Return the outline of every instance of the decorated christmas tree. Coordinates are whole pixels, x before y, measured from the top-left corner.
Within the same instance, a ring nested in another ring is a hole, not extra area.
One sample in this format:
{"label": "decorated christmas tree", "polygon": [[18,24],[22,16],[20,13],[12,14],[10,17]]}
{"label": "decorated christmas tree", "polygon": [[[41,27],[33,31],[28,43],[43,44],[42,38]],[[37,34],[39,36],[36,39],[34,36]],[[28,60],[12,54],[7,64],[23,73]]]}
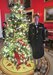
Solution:
{"label": "decorated christmas tree", "polygon": [[5,31],[6,35],[4,43],[4,46],[2,51],[3,55],[3,57],[12,62],[16,67],[22,64],[26,64],[24,65],[31,66],[30,62],[28,65],[27,65],[28,60],[29,61],[31,61],[31,64],[33,59],[32,55],[32,51],[30,46],[28,42],[28,28],[29,22],[26,17],[27,17],[26,12],[24,9],[23,5],[20,4],[20,0],[18,0],[18,2],[14,4],[14,6],[10,8],[11,10],[11,12],[9,18],[7,18],[7,25]]}

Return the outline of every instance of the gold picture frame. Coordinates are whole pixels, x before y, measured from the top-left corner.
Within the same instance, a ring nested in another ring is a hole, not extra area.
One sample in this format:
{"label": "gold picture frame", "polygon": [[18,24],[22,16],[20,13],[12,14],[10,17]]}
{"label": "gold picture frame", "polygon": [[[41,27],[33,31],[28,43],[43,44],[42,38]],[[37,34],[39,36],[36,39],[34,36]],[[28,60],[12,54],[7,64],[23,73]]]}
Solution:
{"label": "gold picture frame", "polygon": [[26,11],[26,14],[29,21],[30,19],[30,23],[34,21],[33,20],[34,10],[32,9],[28,10],[24,10]]}
{"label": "gold picture frame", "polygon": [[49,8],[45,8],[44,11],[44,22],[53,22],[53,7],[47,7]]}
{"label": "gold picture frame", "polygon": [[44,2],[46,2],[53,1],[53,0],[44,0]]}

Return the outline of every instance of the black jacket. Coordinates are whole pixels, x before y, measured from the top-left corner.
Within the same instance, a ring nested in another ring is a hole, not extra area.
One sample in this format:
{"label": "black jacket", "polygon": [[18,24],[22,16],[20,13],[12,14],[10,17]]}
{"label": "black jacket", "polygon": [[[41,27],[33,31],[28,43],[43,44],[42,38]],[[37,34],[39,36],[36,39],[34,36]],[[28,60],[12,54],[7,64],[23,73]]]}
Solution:
{"label": "black jacket", "polygon": [[38,25],[37,29],[34,23],[30,24],[29,27],[28,38],[32,48],[32,52],[34,53],[32,53],[34,58],[36,59],[41,58],[44,54],[44,50],[43,43],[45,39],[45,35],[44,31],[45,29],[43,24],[42,23],[38,23]]}

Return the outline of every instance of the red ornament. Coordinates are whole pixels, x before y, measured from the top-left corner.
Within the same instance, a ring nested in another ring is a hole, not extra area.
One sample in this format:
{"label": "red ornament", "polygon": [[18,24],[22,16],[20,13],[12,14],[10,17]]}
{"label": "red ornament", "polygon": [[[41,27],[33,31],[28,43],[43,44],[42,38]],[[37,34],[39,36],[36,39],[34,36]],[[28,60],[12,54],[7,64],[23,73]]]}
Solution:
{"label": "red ornament", "polygon": [[21,58],[25,59],[24,54],[21,54],[20,57],[23,57]]}
{"label": "red ornament", "polygon": [[28,46],[24,43],[21,45],[26,46]]}
{"label": "red ornament", "polygon": [[19,66],[21,64],[20,59],[20,57],[18,53],[17,52],[13,53],[16,55],[14,56],[16,59]]}

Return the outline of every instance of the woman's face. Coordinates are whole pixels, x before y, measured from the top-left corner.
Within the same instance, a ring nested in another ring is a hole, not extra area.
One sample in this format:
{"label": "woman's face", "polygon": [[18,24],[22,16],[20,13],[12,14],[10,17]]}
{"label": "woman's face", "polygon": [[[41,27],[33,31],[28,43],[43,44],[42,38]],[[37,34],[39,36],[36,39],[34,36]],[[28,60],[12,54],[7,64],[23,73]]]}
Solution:
{"label": "woman's face", "polygon": [[35,16],[34,19],[35,22],[39,22],[39,17],[37,16]]}

